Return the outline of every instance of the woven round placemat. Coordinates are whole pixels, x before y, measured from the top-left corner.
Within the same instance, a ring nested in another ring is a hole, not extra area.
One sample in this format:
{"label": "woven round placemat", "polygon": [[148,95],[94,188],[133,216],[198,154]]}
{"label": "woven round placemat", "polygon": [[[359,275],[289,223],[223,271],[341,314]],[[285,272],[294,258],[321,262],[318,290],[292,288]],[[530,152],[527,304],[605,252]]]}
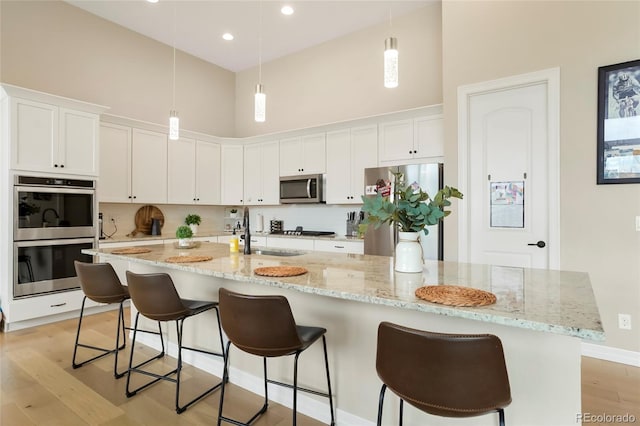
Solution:
{"label": "woven round placemat", "polygon": [[418,288],[415,292],[416,297],[430,302],[453,306],[483,306],[493,304],[497,301],[496,296],[492,293],[477,289],[459,286],[449,285],[435,285],[433,286],[426,286]]}
{"label": "woven round placemat", "polygon": [[147,248],[131,247],[127,248],[114,249],[111,253],[114,254],[138,254],[149,253],[153,250]]}
{"label": "woven round placemat", "polygon": [[275,277],[283,277],[296,276],[304,274],[308,272],[307,268],[292,266],[275,266],[271,267],[262,267],[254,269],[254,273],[257,275]]}
{"label": "woven round placemat", "polygon": [[186,256],[175,256],[165,259],[165,262],[170,263],[186,263],[201,262],[211,260],[214,258],[212,256],[194,255],[188,255]]}

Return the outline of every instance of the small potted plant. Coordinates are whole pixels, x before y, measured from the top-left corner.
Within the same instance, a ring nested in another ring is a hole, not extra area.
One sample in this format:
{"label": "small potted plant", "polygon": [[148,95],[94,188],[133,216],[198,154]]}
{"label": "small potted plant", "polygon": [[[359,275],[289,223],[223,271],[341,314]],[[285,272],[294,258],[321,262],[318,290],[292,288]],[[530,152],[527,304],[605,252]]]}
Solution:
{"label": "small potted plant", "polygon": [[197,214],[188,214],[185,219],[185,223],[189,226],[191,230],[194,235],[197,234],[198,228],[201,222],[201,217]]}
{"label": "small potted plant", "polygon": [[417,185],[405,186],[402,173],[395,173],[395,182],[394,199],[379,193],[374,197],[362,196],[363,204],[362,210],[369,214],[363,224],[373,224],[376,229],[385,223],[398,228],[400,240],[396,247],[395,270],[401,272],[422,272],[422,258],[421,247],[418,241],[419,233],[429,234],[427,227],[438,224],[442,219],[451,213],[443,208],[452,205],[448,198],[455,198],[462,199],[464,195],[455,188],[446,186],[439,190],[432,198]]}
{"label": "small potted plant", "polygon": [[230,211],[230,218],[237,218],[238,210],[237,208],[231,208]]}
{"label": "small potted plant", "polygon": [[182,247],[188,247],[190,244],[190,239],[192,238],[193,234],[193,233],[190,227],[186,225],[182,225],[177,228],[176,232],[176,236],[178,239],[178,245]]}

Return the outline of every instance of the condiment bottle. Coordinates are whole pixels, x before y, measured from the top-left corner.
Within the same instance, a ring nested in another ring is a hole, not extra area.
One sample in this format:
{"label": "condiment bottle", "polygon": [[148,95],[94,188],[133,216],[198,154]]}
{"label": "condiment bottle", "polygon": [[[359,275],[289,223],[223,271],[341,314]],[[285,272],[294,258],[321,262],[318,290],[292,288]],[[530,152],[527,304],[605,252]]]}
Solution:
{"label": "condiment bottle", "polygon": [[238,237],[236,233],[234,228],[230,241],[229,239],[230,252],[233,253],[238,253],[239,251],[239,242]]}

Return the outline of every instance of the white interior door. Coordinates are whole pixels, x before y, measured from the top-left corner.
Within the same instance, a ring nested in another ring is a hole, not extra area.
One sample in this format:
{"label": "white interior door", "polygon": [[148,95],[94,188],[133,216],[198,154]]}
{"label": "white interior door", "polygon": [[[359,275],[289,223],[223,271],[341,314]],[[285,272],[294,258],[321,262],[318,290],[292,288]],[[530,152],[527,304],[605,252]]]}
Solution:
{"label": "white interior door", "polygon": [[462,227],[460,250],[461,260],[476,263],[539,268],[558,267],[558,244],[557,227],[558,205],[557,200],[558,186],[556,134],[557,122],[551,113],[558,105],[551,105],[549,81],[544,79],[524,84],[519,84],[466,94],[463,102],[466,109],[466,131],[461,137],[466,145],[465,211],[466,227]]}

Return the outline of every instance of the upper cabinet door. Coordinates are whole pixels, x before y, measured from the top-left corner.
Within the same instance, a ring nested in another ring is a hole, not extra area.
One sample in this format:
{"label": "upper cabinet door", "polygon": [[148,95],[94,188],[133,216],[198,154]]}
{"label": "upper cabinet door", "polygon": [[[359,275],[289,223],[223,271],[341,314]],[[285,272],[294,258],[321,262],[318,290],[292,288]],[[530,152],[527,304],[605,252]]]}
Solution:
{"label": "upper cabinet door", "polygon": [[350,129],[328,132],[326,135],[327,177],[326,175],[326,200],[327,204],[343,204],[350,203],[351,191],[351,169],[350,152],[351,150]]}
{"label": "upper cabinet door", "polygon": [[160,133],[145,130],[133,129],[132,170],[132,201],[136,203],[167,203],[167,135]]}
{"label": "upper cabinet door", "polygon": [[325,133],[318,134],[303,136],[301,141],[302,145],[303,158],[302,159],[302,174],[326,173],[326,138]]}
{"label": "upper cabinet door", "polygon": [[416,157],[424,158],[431,157],[444,157],[444,137],[443,120],[441,116],[435,117],[423,117],[414,119],[414,130]]}
{"label": "upper cabinet door", "polygon": [[279,146],[278,142],[270,142],[262,145],[262,157],[263,161],[262,166],[262,191],[260,204],[269,205],[279,205]]}
{"label": "upper cabinet door", "polygon": [[59,113],[60,122],[58,146],[58,157],[59,167],[64,169],[65,173],[96,176],[98,175],[98,162],[99,116],[96,114],[60,108]]}
{"label": "upper cabinet door", "polygon": [[196,140],[187,138],[181,138],[178,140],[168,142],[168,171],[167,198],[169,203],[176,204],[192,204],[196,203],[196,169],[195,165],[196,157]]}
{"label": "upper cabinet door", "polygon": [[413,120],[409,119],[379,124],[379,145],[380,163],[392,161],[412,159],[414,154],[413,133]]}
{"label": "upper cabinet door", "polygon": [[201,141],[196,141],[196,196],[198,204],[217,205],[221,203],[221,146],[217,144]]}
{"label": "upper cabinet door", "polygon": [[243,205],[243,145],[221,145],[221,204],[226,205]]}
{"label": "upper cabinet door", "polygon": [[13,121],[12,142],[13,147],[12,168],[23,170],[44,171],[51,172],[57,162],[58,127],[58,108],[52,105],[43,103],[14,98],[12,102]]}
{"label": "upper cabinet door", "polygon": [[280,176],[289,176],[298,175],[303,173],[302,157],[303,155],[301,139],[299,136],[295,138],[292,138],[280,140],[279,144],[280,172]]}
{"label": "upper cabinet door", "polygon": [[97,187],[98,198],[99,202],[131,202],[131,151],[132,133],[131,128],[103,122],[100,126],[100,174]]}
{"label": "upper cabinet door", "polygon": [[362,203],[362,195],[365,195],[364,172],[365,168],[377,167],[378,163],[378,153],[377,149],[378,139],[378,129],[376,125],[360,127],[351,129],[351,142],[350,153],[351,163],[350,167],[351,173],[351,196],[350,201],[357,205]]}
{"label": "upper cabinet door", "polygon": [[262,155],[262,146],[258,144],[244,146],[244,190],[243,199],[245,205],[257,205],[262,194],[262,170],[263,166]]}

